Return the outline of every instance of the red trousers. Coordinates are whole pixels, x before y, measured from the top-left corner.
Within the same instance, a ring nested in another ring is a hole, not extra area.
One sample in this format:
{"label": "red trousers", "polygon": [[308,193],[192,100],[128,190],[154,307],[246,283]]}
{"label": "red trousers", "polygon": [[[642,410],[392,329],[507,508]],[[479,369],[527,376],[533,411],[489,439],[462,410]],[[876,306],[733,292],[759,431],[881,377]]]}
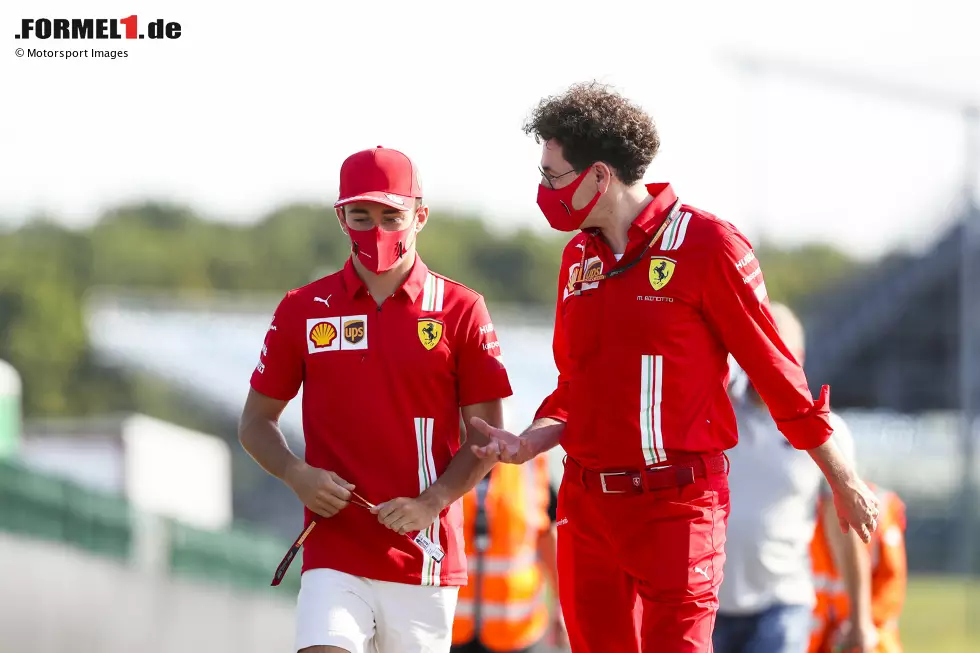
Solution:
{"label": "red trousers", "polygon": [[583,478],[577,465],[567,464],[559,494],[558,513],[558,563],[560,600],[573,653],[711,653],[711,637],[718,605],[717,592],[723,578],[724,544],[730,504],[727,471],[696,478],[693,484],[638,493],[604,494]]}

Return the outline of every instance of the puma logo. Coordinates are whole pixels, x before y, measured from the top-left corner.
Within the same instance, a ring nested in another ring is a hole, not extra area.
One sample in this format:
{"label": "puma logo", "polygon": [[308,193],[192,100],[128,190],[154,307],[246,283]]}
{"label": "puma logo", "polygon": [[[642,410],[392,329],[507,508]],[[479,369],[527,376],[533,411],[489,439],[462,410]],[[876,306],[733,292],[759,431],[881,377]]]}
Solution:
{"label": "puma logo", "polygon": [[700,574],[706,578],[706,579],[710,580],[710,577],[707,572],[700,567],[695,565],[694,570],[695,572]]}
{"label": "puma logo", "polygon": [[319,297],[315,297],[313,301],[315,302],[319,302],[324,303],[329,309],[329,305],[330,307],[329,301],[332,296],[332,294],[325,299]]}
{"label": "puma logo", "polygon": [[582,249],[584,252],[585,250],[585,245],[580,243],[575,245],[576,247]]}

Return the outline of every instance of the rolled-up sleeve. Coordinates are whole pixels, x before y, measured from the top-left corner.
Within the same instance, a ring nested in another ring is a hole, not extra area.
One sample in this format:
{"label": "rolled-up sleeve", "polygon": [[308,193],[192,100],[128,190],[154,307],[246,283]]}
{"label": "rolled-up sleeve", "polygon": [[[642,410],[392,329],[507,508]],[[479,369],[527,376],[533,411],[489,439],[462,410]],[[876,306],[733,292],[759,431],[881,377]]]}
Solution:
{"label": "rolled-up sleeve", "polygon": [[703,298],[703,310],[709,324],[747,375],[749,380],[766,404],[780,431],[796,449],[810,449],[821,445],[829,438],[833,430],[830,421],[829,386],[823,386],[818,398],[814,401],[802,368],[781,338],[768,307],[768,297],[762,271],[749,243],[742,235],[734,231],[724,238],[723,245],[709,263]]}

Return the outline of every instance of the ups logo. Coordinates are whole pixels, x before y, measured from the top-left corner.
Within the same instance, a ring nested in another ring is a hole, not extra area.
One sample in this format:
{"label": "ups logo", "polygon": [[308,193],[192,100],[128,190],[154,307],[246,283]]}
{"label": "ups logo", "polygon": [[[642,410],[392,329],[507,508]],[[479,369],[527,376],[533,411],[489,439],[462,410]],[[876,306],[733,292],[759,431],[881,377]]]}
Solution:
{"label": "ups logo", "polygon": [[346,341],[351,344],[357,344],[364,338],[365,332],[365,325],[364,321],[360,319],[346,321],[344,324],[343,336]]}
{"label": "ups logo", "polygon": [[602,267],[603,269],[602,261],[597,259],[593,259],[587,262],[586,269],[582,276],[582,281],[589,283],[599,279],[602,275]]}
{"label": "ups logo", "polygon": [[603,263],[599,257],[591,257],[584,262],[584,266],[576,261],[569,269],[569,275],[568,282],[563,292],[563,300],[567,298],[578,290],[584,291],[594,289],[598,287],[598,283],[603,277]]}

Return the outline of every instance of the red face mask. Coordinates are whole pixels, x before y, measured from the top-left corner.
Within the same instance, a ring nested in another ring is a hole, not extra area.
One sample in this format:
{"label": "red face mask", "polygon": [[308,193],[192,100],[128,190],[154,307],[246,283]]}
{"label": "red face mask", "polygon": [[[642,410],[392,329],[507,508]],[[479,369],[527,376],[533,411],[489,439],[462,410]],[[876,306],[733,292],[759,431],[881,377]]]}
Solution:
{"label": "red face mask", "polygon": [[580,209],[573,209],[572,204],[572,197],[577,189],[584,180],[591,166],[573,180],[568,186],[555,190],[539,184],[537,199],[537,204],[552,227],[558,231],[568,232],[578,230],[600,198],[602,193],[598,192],[587,205]]}
{"label": "red face mask", "polygon": [[385,231],[376,226],[371,229],[363,231],[358,231],[348,228],[348,233],[352,243],[353,252],[367,269],[375,274],[379,274],[391,269],[408,250],[406,242],[409,234],[413,231],[415,221],[413,220],[410,226],[400,231]]}

